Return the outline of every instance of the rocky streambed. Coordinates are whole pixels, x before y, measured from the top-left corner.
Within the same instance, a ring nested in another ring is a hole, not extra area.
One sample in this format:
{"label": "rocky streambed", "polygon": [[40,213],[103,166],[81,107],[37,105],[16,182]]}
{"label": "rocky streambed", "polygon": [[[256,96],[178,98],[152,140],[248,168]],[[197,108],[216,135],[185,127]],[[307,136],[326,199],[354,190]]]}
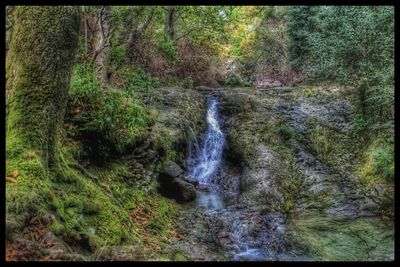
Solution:
{"label": "rocky streambed", "polygon": [[[389,186],[372,197],[357,186],[355,143],[350,137],[352,113],[350,102],[342,97],[337,97],[335,91],[312,95],[303,88],[276,88],[265,90],[249,88],[214,88],[198,87],[196,93],[202,93],[204,100],[211,96],[218,100],[219,126],[226,139],[218,167],[205,183],[196,183],[196,177],[188,177],[190,166],[186,166],[187,170],[178,171],[181,179],[190,185],[181,186],[185,192],[195,190],[196,199],[186,204],[176,223],[178,236],[164,252],[171,253],[179,251],[191,260],[276,260],[280,261],[327,260],[394,260],[394,226],[392,218],[381,216],[382,199],[393,189]],[[321,136],[326,138],[327,132],[335,134],[329,142],[338,142],[337,146],[331,149],[321,150],[318,142]],[[200,135],[198,143],[204,143],[206,137]]]}

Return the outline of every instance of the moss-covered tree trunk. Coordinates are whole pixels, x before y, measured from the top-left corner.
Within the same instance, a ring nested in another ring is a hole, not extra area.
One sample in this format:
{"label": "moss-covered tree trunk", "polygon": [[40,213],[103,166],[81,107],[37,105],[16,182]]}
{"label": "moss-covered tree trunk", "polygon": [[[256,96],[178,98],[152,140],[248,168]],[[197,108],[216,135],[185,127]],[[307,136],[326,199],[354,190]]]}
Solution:
{"label": "moss-covered tree trunk", "polygon": [[6,132],[7,138],[17,138],[25,147],[40,152],[45,167],[51,166],[56,160],[56,146],[57,134],[62,124],[66,106],[73,63],[78,44],[79,26],[79,11],[77,7],[57,6],[30,6],[28,7],[17,7],[15,11],[15,20],[6,63],[6,80],[7,102]]}

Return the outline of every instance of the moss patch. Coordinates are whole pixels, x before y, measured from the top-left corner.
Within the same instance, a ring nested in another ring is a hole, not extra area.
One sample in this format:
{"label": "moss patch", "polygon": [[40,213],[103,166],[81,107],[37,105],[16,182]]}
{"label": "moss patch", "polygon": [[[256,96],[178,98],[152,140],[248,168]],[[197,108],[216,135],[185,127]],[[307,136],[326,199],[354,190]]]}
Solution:
{"label": "moss patch", "polygon": [[386,224],[391,222],[385,222],[378,218],[361,218],[343,221],[330,216],[316,213],[304,213],[300,216],[290,218],[289,223],[289,238],[294,242],[294,248],[299,250],[317,260],[339,260],[343,261],[388,260],[394,256],[394,235],[393,228]]}

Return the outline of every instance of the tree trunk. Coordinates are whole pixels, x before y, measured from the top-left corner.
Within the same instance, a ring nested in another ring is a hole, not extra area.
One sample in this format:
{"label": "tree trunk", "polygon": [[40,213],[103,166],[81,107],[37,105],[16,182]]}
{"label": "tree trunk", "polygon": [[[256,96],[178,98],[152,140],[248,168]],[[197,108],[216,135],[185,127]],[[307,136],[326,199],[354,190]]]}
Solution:
{"label": "tree trunk", "polygon": [[176,10],[174,7],[168,6],[166,12],[165,23],[164,28],[165,26],[165,31],[170,38],[174,41],[176,40],[175,26],[176,18]]}
{"label": "tree trunk", "polygon": [[31,149],[41,153],[44,166],[48,167],[58,160],[56,151],[57,133],[61,127],[65,111],[74,57],[78,46],[79,24],[79,11],[77,7],[57,6],[25,6],[16,8],[15,23],[6,64],[7,119],[7,138],[17,138],[27,149]]}
{"label": "tree trunk", "polygon": [[110,59],[109,56],[109,50],[111,46],[110,34],[111,28],[111,6],[103,6],[100,12],[98,23],[99,33],[100,40],[96,48],[95,55],[95,61],[99,64],[101,68],[100,77],[103,83],[109,84],[111,81],[111,76],[112,74],[109,68]]}
{"label": "tree trunk", "polygon": [[149,25],[153,18],[155,13],[155,8],[152,8],[149,13],[145,20],[142,23],[132,30],[125,45],[124,46],[129,49],[129,48],[133,46],[134,42],[143,34]]}

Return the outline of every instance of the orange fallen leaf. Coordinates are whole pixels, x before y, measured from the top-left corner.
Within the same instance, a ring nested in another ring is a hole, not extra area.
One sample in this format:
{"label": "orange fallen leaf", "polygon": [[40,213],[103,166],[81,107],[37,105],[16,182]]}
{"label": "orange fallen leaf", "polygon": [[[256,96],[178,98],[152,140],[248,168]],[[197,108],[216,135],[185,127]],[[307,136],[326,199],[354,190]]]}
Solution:
{"label": "orange fallen leaf", "polygon": [[184,240],[188,239],[184,236],[179,234],[178,235],[177,237],[181,240]]}
{"label": "orange fallen leaf", "polygon": [[51,255],[46,255],[48,256],[45,256],[40,260],[47,261],[50,259]]}
{"label": "orange fallen leaf", "polygon": [[6,182],[15,183],[16,183],[16,179],[12,178],[14,177],[8,177],[7,175],[6,180]]}
{"label": "orange fallen leaf", "polygon": [[19,174],[18,170],[14,170],[12,173],[12,175],[15,179]]}

